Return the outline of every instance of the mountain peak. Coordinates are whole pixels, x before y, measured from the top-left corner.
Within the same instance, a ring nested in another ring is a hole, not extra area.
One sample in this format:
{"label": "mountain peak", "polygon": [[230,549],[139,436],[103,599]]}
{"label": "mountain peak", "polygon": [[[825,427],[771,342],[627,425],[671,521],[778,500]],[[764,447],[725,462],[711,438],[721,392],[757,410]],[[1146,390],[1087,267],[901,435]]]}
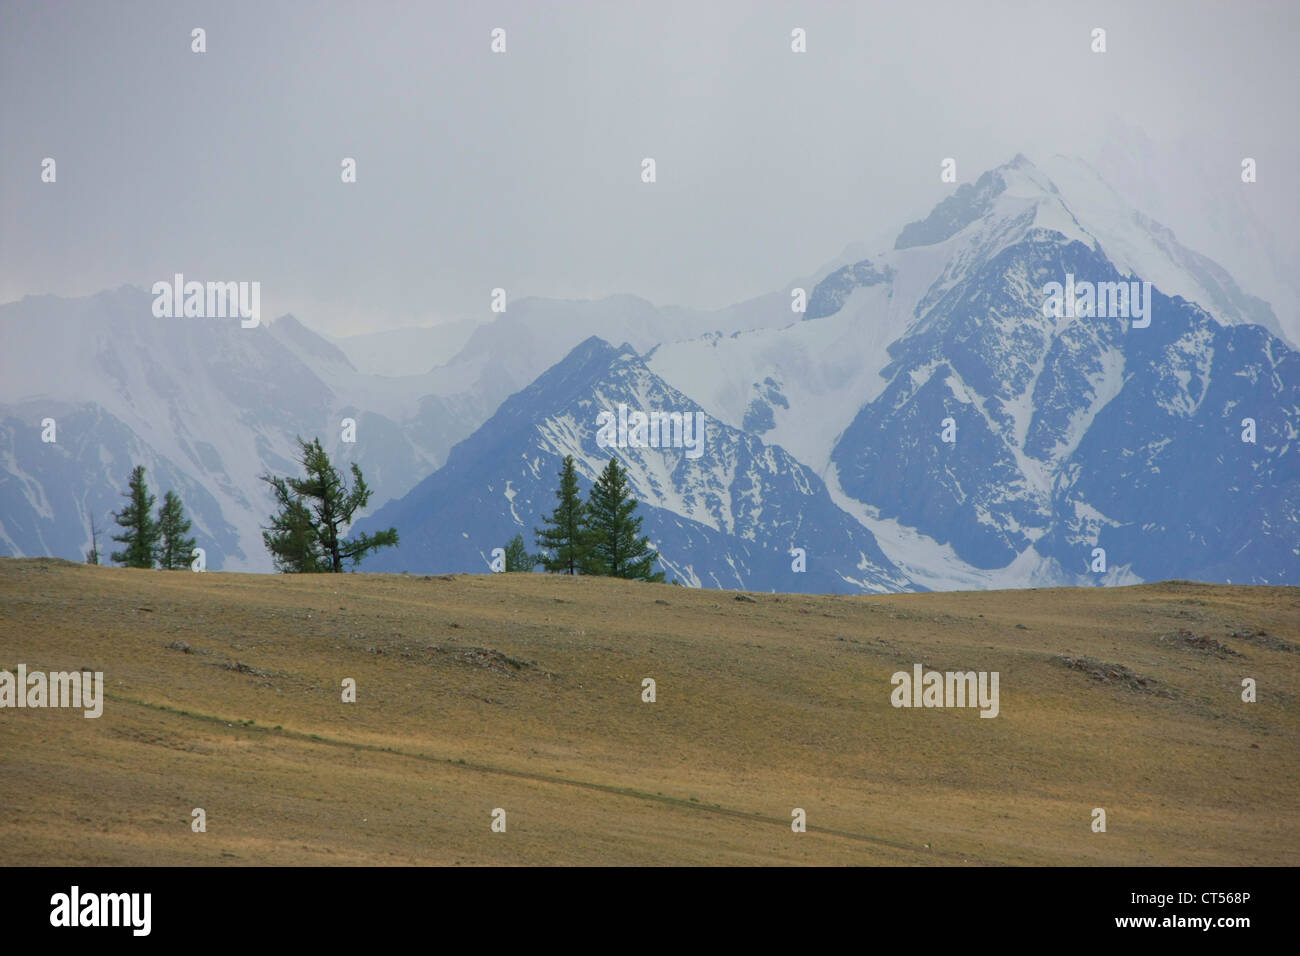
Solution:
{"label": "mountain peak", "polygon": [[283,344],[289,348],[306,364],[316,367],[319,360],[356,372],[355,368],[345,354],[335,345],[305,325],[292,314],[287,313],[274,319],[269,325],[269,331]]}
{"label": "mountain peak", "polygon": [[986,171],[973,183],[963,183],[948,197],[940,202],[925,219],[910,223],[901,231],[895,243],[896,250],[940,243],[957,234],[974,222],[987,216],[993,211],[999,197],[1006,193],[1018,198],[1046,197],[1059,199],[1059,192],[1049,177],[1024,154],[1018,153],[1008,162]]}
{"label": "mountain peak", "polygon": [[1007,182],[1003,174],[1004,167],[984,172],[974,183],[962,183],[952,195],[937,204],[925,219],[910,223],[901,231],[895,243],[896,250],[936,244],[945,241],[988,213],[997,197],[1006,189]]}

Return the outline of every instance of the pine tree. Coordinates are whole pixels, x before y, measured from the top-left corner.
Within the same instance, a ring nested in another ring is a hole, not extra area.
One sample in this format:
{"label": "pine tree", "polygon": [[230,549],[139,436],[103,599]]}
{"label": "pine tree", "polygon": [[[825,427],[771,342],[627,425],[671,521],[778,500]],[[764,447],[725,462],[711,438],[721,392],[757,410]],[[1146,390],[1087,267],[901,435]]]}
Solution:
{"label": "pine tree", "polygon": [[122,534],[113,536],[113,540],[125,545],[123,551],[111,553],[111,560],[128,567],[153,568],[158,531],[151,514],[156,497],[148,493],[144,466],[136,466],[131,473],[128,491],[123,494],[128,500],[128,505],[120,512],[114,514],[115,522],[124,529]]}
{"label": "pine tree", "polygon": [[555,493],[559,503],[550,516],[543,516],[544,528],[535,530],[537,544],[544,552],[540,561],[548,572],[577,574],[585,559],[586,551],[585,523],[586,508],[580,497],[573,456],[566,456],[560,474],[560,486]]}
{"label": "pine tree", "polygon": [[665,572],[651,572],[657,554],[649,548],[648,537],[640,537],[642,518],[634,514],[638,502],[629,495],[626,471],[619,466],[618,458],[611,458],[606,468],[593,486],[587,506],[587,558],[582,567],[583,573],[605,575],[652,582],[663,582]]}
{"label": "pine tree", "polygon": [[504,553],[504,572],[531,572],[539,562],[539,557],[528,553],[521,534],[517,534],[506,547]]}
{"label": "pine tree", "polygon": [[289,572],[343,571],[343,560],[350,560],[355,568],[366,554],[381,547],[398,545],[399,538],[395,527],[347,540],[342,537],[358,509],[364,508],[371,495],[357,463],[351,464],[352,488],[348,488],[343,478],[330,461],[318,438],[309,443],[299,438],[300,460],[307,478],[284,478],[268,475],[261,476],[273,489],[279,510],[271,519],[271,526],[263,532],[264,541],[278,570]]}
{"label": "pine tree", "polygon": [[157,526],[159,537],[156,554],[159,567],[165,570],[183,569],[188,566],[195,544],[195,538],[185,536],[190,529],[191,523],[185,516],[182,502],[173,491],[167,491],[160,509]]}

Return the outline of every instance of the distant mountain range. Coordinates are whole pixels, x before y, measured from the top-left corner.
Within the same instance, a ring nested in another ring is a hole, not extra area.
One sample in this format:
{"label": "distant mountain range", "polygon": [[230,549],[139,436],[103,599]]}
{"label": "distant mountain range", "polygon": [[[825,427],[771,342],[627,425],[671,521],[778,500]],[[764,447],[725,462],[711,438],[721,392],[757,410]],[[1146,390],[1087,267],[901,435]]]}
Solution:
{"label": "distant mountain range", "polygon": [[[145,464],[153,487],[182,494],[211,569],[270,570],[259,532],[272,509],[261,472],[294,473],[293,437],[319,435],[334,456],[360,463],[376,496],[361,529],[396,525],[403,543],[368,559],[362,570],[487,572],[493,549],[536,528],[551,507],[562,457],[575,456],[585,491],[612,452],[623,461],[667,577],[695,586],[791,591],[865,591],[1131,582],[1174,577],[1245,583],[1300,583],[1300,356],[1283,336],[1294,322],[1122,200],[1085,164],[1056,158],[1040,167],[1019,156],[956,190],[882,248],[856,247],[809,278],[718,313],[656,307],[628,295],[587,303],[521,298],[491,322],[433,329],[329,341],[288,316],[249,330],[234,320],[153,318],[148,293],[128,287],[77,300],[34,296],[0,307],[4,354],[0,393],[0,554],[81,557],[89,547],[89,517],[106,528],[133,463]],[[600,447],[597,414],[624,410],[703,415],[705,441],[697,458],[680,447]],[[1150,282],[1150,326],[1121,315],[1058,315],[1044,309],[1046,284]],[[356,420],[356,443],[341,442],[341,419]],[[43,419],[57,421],[57,441],[41,442]]]}
{"label": "distant mountain range", "polygon": [[[668,579],[695,586],[810,592],[904,590],[910,583],[883,555],[872,534],[834,504],[818,475],[781,449],[705,414],[700,458],[689,457],[685,448],[624,447],[617,449],[643,516],[643,529],[659,551]],[[401,547],[377,553],[367,566],[374,571],[488,570],[492,551],[520,532],[531,545],[534,528],[554,507],[559,470],[566,454],[576,458],[584,496],[611,452],[598,447],[596,421],[601,410],[619,416],[619,406],[687,415],[702,411],[690,398],[659,380],[628,344],[617,350],[594,336],[504,404],[474,435],[457,445],[444,465],[399,501],[391,502],[358,528],[397,526],[401,531]],[[795,571],[795,549],[803,549],[805,570]]]}

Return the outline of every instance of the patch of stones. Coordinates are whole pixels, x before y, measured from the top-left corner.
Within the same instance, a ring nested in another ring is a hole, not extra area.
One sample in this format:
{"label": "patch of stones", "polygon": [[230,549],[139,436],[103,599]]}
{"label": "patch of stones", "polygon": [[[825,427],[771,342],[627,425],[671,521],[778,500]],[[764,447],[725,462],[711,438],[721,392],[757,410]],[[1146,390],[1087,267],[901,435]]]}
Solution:
{"label": "patch of stones", "polygon": [[1164,697],[1173,697],[1172,693],[1160,686],[1160,682],[1153,678],[1138,674],[1124,665],[1100,661],[1091,657],[1058,655],[1054,659],[1058,664],[1080,672],[1097,682],[1112,686],[1124,686],[1132,690],[1148,693]]}
{"label": "patch of stones", "polygon": [[[433,663],[433,658],[449,655],[451,660],[461,665],[479,668],[500,676],[515,678],[525,674],[535,675],[550,680],[558,676],[540,667],[539,662],[513,658],[495,649],[479,647],[453,646],[444,646],[436,644],[418,645],[392,645],[387,650],[403,660],[413,660]],[[381,655],[385,653],[383,648],[371,647],[366,649],[367,653]]]}
{"label": "patch of stones", "polygon": [[1197,635],[1185,628],[1181,628],[1173,633],[1164,635],[1159,638],[1160,643],[1189,649],[1213,655],[1222,659],[1245,656],[1224,642],[1206,635]]}
{"label": "patch of stones", "polygon": [[1292,653],[1297,652],[1297,645],[1291,641],[1269,634],[1264,630],[1252,628],[1241,628],[1231,632],[1231,638],[1245,641],[1269,649]]}
{"label": "patch of stones", "polygon": [[169,643],[164,646],[168,649],[177,651],[186,654],[211,655],[211,651],[193,646],[185,641],[176,640]]}
{"label": "patch of stones", "polygon": [[537,663],[513,658],[495,649],[474,647],[470,648],[450,649],[436,648],[440,652],[450,652],[453,660],[459,663],[484,669],[500,676],[517,677],[520,672],[533,671],[551,680],[554,675],[538,667]]}
{"label": "patch of stones", "polygon": [[222,669],[236,673],[245,674],[262,678],[269,678],[274,676],[272,672],[250,666],[236,660],[221,662],[218,664]]}

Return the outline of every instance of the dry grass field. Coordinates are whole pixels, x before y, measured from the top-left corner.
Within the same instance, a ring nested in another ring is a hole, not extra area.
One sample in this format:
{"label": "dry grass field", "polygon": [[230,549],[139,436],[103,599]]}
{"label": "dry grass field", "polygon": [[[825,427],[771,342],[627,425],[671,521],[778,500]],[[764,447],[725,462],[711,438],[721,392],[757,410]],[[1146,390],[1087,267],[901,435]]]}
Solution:
{"label": "dry grass field", "polygon": [[[854,597],[748,594],[544,575],[424,576],[270,576],[125,570],[46,560],[0,560],[0,669],[103,671],[106,697],[102,718],[85,720],[80,710],[0,709],[0,864],[23,864],[868,864],[1297,864],[1300,853],[1300,589],[1168,583],[1132,587]],[[1000,672],[1000,715],[982,720],[975,709],[892,708],[890,675],[913,667]],[[1242,703],[1242,678],[1258,681],[1258,703]],[[1092,808],[1107,810],[1107,833],[1091,832]],[[792,808],[806,809],[808,832],[791,832]],[[357,702],[341,702],[342,679],[357,680]],[[207,832],[191,832],[191,809],[206,810]],[[642,678],[657,681],[656,702],[641,701]],[[491,832],[493,808],[506,810],[506,833]]]}

